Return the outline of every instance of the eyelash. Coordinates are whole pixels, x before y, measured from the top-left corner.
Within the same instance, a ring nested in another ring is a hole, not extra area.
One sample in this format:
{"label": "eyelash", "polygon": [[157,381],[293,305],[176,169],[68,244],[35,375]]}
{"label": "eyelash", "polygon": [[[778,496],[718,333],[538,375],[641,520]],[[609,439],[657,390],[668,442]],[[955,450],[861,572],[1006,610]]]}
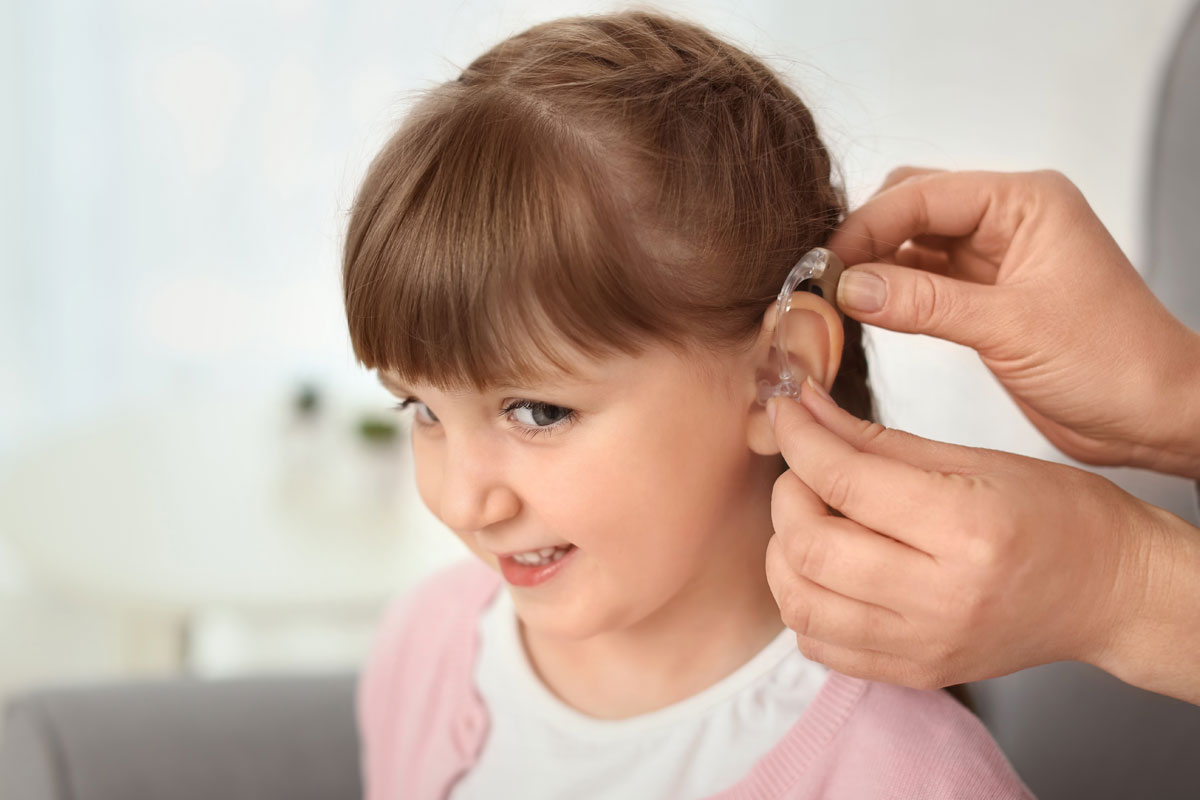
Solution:
{"label": "eyelash", "polygon": [[[568,413],[558,421],[551,425],[536,427],[530,427],[522,425],[513,425],[512,429],[523,435],[529,440],[543,434],[548,436],[557,431],[566,429],[576,421],[579,412],[567,409]],[[521,408],[526,408],[532,410],[536,408],[565,408],[560,406],[542,402],[521,399],[514,401],[500,411],[498,416],[505,417],[514,410]],[[408,409],[411,404],[422,402],[414,397],[408,397],[393,406],[394,410],[401,411]],[[420,425],[427,425],[432,424],[417,420],[414,413],[414,420]]]}

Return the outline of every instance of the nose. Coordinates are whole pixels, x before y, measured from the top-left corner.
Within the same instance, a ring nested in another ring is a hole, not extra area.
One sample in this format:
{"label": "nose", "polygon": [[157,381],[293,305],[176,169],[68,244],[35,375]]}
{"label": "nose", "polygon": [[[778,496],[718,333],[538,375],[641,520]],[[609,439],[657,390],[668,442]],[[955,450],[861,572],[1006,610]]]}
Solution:
{"label": "nose", "polygon": [[513,517],[519,512],[520,501],[509,480],[502,444],[487,442],[487,437],[476,436],[461,438],[448,446],[443,468],[439,515],[443,523],[456,532],[462,533],[480,530]]}

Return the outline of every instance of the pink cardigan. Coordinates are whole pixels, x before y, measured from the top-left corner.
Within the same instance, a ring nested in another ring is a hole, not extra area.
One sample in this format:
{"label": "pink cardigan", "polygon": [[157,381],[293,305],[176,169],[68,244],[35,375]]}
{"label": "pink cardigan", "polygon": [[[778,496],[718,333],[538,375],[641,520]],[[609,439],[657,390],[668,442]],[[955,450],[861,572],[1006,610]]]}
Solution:
{"label": "pink cardigan", "polygon": [[[857,800],[865,798],[970,798],[977,800],[1032,797],[978,719],[943,691],[927,692],[870,682],[832,672],[815,699],[781,741],[737,784],[713,798],[726,800],[819,798]],[[388,609],[358,686],[357,711],[362,745],[362,768],[367,800],[442,800],[476,761],[488,734],[489,716],[473,682],[478,618],[500,586],[500,577],[474,558],[438,572]]]}

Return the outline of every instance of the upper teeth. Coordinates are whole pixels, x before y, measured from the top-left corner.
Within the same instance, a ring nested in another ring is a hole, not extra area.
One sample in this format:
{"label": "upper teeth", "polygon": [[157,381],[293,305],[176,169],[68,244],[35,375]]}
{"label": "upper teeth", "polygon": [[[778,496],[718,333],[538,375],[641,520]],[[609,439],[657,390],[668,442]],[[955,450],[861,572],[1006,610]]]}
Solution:
{"label": "upper teeth", "polygon": [[570,548],[570,545],[555,547],[548,547],[513,555],[512,558],[519,563],[529,565],[534,565],[553,562],[559,558]]}

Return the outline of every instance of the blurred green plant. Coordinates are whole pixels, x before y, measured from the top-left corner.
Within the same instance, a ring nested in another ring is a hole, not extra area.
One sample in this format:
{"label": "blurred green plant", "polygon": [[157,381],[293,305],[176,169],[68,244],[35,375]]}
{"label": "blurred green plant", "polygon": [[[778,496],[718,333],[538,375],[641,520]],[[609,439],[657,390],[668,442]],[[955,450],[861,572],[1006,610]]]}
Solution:
{"label": "blurred green plant", "polygon": [[357,430],[359,435],[364,441],[374,444],[386,444],[394,441],[398,433],[398,427],[395,421],[373,415],[367,414],[359,419]]}
{"label": "blurred green plant", "polygon": [[294,403],[296,409],[301,415],[308,416],[314,414],[320,410],[320,394],[316,384],[306,383],[300,386],[295,396]]}

